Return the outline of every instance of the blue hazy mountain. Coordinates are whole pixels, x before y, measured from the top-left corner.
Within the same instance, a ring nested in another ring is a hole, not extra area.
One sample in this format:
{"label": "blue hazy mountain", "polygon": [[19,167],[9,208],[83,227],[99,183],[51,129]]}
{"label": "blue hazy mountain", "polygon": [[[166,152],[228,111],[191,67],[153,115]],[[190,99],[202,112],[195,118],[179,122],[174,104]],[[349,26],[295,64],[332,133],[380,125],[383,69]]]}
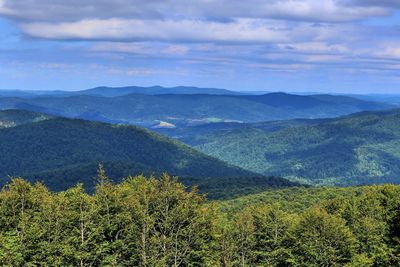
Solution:
{"label": "blue hazy mountain", "polygon": [[[242,92],[232,91],[224,89],[212,88],[202,88],[190,86],[182,86],[170,87],[154,86],[146,87],[136,86],[114,87],[101,86],[96,88],[74,91],[69,91],[51,90],[47,91],[39,90],[0,90],[0,96],[7,97],[25,97],[48,96],[62,96],[85,95],[112,97],[133,94],[155,95],[168,94],[199,94],[222,95],[242,95],[246,93]],[[254,94],[252,93],[247,93],[248,94]]]}
{"label": "blue hazy mountain", "polygon": [[203,124],[213,122],[255,122],[304,118],[308,119],[323,118],[329,118],[367,110],[377,110],[392,107],[388,104],[367,101],[345,96],[317,95],[304,96],[281,93],[271,93],[262,95],[219,95],[197,94],[170,94],[156,95],[134,94],[112,97],[92,95],[74,95],[68,96],[56,95],[39,96],[27,98],[19,97],[0,97],[0,109],[22,109],[69,117],[115,123],[133,124],[148,127],[161,124],[176,127]]}
{"label": "blue hazy mountain", "polygon": [[240,95],[244,93],[232,91],[224,89],[210,88],[204,88],[184,86],[172,87],[153,86],[151,87],[127,86],[129,87],[98,87],[77,92],[73,94],[78,94],[93,95],[110,97],[127,95],[132,94],[156,95],[169,94],[197,94],[220,95]]}

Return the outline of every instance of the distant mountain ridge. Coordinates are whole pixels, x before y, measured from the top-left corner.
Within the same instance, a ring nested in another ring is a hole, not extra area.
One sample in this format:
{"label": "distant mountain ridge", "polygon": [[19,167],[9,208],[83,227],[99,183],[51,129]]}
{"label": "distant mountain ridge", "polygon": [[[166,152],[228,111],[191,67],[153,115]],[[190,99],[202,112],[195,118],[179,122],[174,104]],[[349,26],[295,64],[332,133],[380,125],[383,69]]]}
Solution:
{"label": "distant mountain ridge", "polygon": [[244,93],[232,91],[224,89],[210,88],[204,88],[184,86],[170,87],[154,86],[148,87],[130,86],[127,87],[98,87],[77,92],[79,94],[83,94],[100,96],[111,97],[127,95],[132,94],[157,95],[170,94],[197,94],[220,95],[241,95]]}
{"label": "distant mountain ridge", "polygon": [[[122,86],[118,87],[104,86],[100,86],[88,89],[68,91],[58,90],[32,90],[0,89],[0,97],[18,97],[27,98],[43,96],[71,96],[86,95],[112,97],[133,94],[155,95],[174,94],[180,95],[185,94],[229,95],[243,95],[254,96],[265,95],[273,93],[279,94],[282,92],[270,90],[269,91],[261,90],[241,90],[237,91],[219,88],[207,88],[192,86],[180,86],[168,87],[156,85],[154,86]],[[400,94],[367,94],[323,93],[310,91],[308,92],[297,92],[288,90],[286,94],[301,96],[331,96],[339,98],[340,96],[372,102],[379,102],[389,104],[400,105]]]}
{"label": "distant mountain ridge", "polygon": [[134,124],[150,128],[161,121],[178,127],[196,124],[204,124],[212,122],[225,122],[229,121],[248,122],[256,122],[304,118],[329,118],[367,110],[375,110],[391,108],[386,104],[360,100],[350,97],[323,95],[300,96],[283,93],[272,93],[263,95],[219,95],[197,94],[170,94],[154,95],[132,94],[110,97],[91,95],[55,96],[44,96],[27,98],[15,97],[0,97],[0,109],[22,109],[73,118],[79,118],[114,123]]}
{"label": "distant mountain ridge", "polygon": [[[187,86],[165,87],[156,85],[158,86],[148,86],[150,87],[136,86],[113,87],[101,86],[83,90],[71,91],[51,90],[47,91],[39,90],[0,90],[0,97],[26,97],[51,96],[67,96],[86,95],[110,97],[122,96],[132,94],[154,95],[171,94],[198,94],[221,95],[243,95],[247,93],[245,92],[231,91],[231,90],[215,88],[203,88],[191,86]],[[250,92],[247,94],[257,94],[254,92]]]}

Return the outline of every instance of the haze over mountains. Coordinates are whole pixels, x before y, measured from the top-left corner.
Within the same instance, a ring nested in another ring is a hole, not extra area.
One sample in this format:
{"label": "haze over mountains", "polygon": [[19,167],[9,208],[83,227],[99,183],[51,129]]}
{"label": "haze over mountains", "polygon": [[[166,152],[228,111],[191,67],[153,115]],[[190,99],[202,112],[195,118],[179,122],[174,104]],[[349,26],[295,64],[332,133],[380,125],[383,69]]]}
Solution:
{"label": "haze over mountains", "polygon": [[74,118],[79,118],[107,122],[139,125],[150,128],[164,123],[170,127],[177,127],[214,122],[258,122],[274,120],[282,120],[300,118],[323,118],[334,117],[367,110],[378,110],[392,107],[391,104],[370,101],[344,96],[320,95],[307,95],[303,96],[283,93],[272,93],[260,95],[246,95],[221,89],[207,89],[191,87],[178,87],[172,88],[152,87],[148,88],[136,87],[108,88],[101,87],[83,91],[71,92],[55,91],[46,95],[37,95],[33,94],[28,97],[10,95],[0,98],[0,109],[23,109]]}
{"label": "haze over mountains", "polygon": [[131,94],[160,95],[165,94],[201,94],[224,95],[240,95],[245,93],[232,91],[224,89],[212,88],[201,88],[189,86],[166,87],[158,86],[142,87],[138,86],[112,87],[102,86],[89,89],[74,91],[65,91],[55,90],[43,91],[37,90],[33,91],[23,90],[0,90],[0,96],[17,96],[24,97],[47,96],[62,96],[85,95],[101,96],[110,97],[121,96]]}
{"label": "haze over mountains", "polygon": [[[186,184],[198,184],[202,188],[244,187],[251,188],[275,185],[291,185],[287,181],[278,179],[266,181],[263,176],[283,177],[308,184],[331,185],[353,185],[369,183],[398,182],[400,157],[395,151],[398,146],[395,139],[400,136],[398,110],[378,111],[391,109],[396,106],[385,101],[375,102],[368,98],[333,95],[297,95],[284,93],[246,94],[221,89],[188,87],[163,88],[158,86],[150,87],[132,87],[115,88],[101,87],[75,92],[53,91],[44,96],[42,92],[26,92],[25,96],[8,90],[8,96],[0,97],[0,109],[7,110],[0,113],[0,135],[2,142],[0,153],[11,155],[2,165],[0,176],[21,175],[33,179],[43,179],[51,185],[60,181],[51,177],[61,177],[63,189],[79,181],[92,185],[98,163],[104,162],[112,178],[118,179],[129,174],[166,172],[181,176]],[[193,149],[173,140],[140,128],[124,126],[120,124],[142,126],[190,145]],[[21,158],[26,165],[18,166],[11,158]],[[119,124],[119,126],[88,121],[95,121]],[[18,148],[10,152],[10,144]],[[356,113],[369,110],[369,113]]]}
{"label": "haze over mountains", "polygon": [[[50,96],[66,96],[87,95],[111,97],[133,94],[156,95],[174,94],[181,95],[205,94],[210,95],[263,95],[275,92],[274,90],[269,91],[261,90],[256,90],[234,91],[226,89],[216,88],[206,88],[191,86],[183,86],[167,87],[156,85],[147,87],[141,86],[129,86],[117,87],[101,86],[88,89],[68,91],[56,90],[30,90],[0,89],[0,97],[25,97]],[[287,91],[286,94],[291,94],[304,96],[311,95],[324,95],[346,96],[358,99],[375,102],[394,103],[399,103],[400,94],[385,94],[373,93],[364,94],[336,93],[332,94],[328,93],[312,92],[295,92]]]}
{"label": "haze over mountains", "polygon": [[203,0],[197,1],[129,0],[0,0],[0,267],[66,266],[95,267],[201,267],[379,267],[400,266],[400,0]]}
{"label": "haze over mountains", "polygon": [[[164,241],[162,231],[186,226],[188,221],[195,219],[201,223],[198,231],[210,230],[204,246],[225,247],[227,239],[233,248],[240,252],[245,238],[250,252],[254,250],[254,240],[258,240],[261,253],[266,253],[265,237],[275,241],[277,230],[291,238],[282,239],[280,246],[296,250],[303,242],[305,230],[311,228],[309,247],[326,242],[316,251],[328,251],[315,266],[328,265],[326,259],[334,250],[325,250],[326,244],[338,243],[342,236],[331,243],[331,236],[338,235],[338,229],[348,229],[343,236],[350,238],[347,247],[353,248],[356,239],[369,248],[370,240],[378,240],[383,245],[393,234],[386,229],[398,229],[398,185],[361,187],[357,185],[391,183],[400,184],[400,109],[393,109],[394,105],[344,96],[318,95],[295,95],[280,93],[259,95],[169,94],[154,95],[134,94],[115,96],[79,95],[68,96],[0,97],[0,127],[0,173],[1,201],[4,223],[17,216],[18,222],[12,230],[39,215],[37,226],[48,219],[57,226],[59,221],[75,218],[70,225],[81,228],[83,216],[102,226],[114,233],[118,227],[130,227],[139,234],[128,240],[140,240],[148,229],[155,229],[154,240]],[[279,254],[279,264],[270,264],[270,260],[254,265],[267,266],[287,266],[288,253]],[[31,218],[14,212],[16,206],[24,208],[26,196]],[[107,230],[98,230],[98,238],[93,241],[97,247],[102,247],[101,238],[108,239]],[[80,232],[72,229],[65,239],[82,240],[82,227]],[[36,245],[38,227],[28,231]],[[193,202],[200,213],[195,214],[188,201],[194,197],[198,199]],[[370,266],[371,259],[359,264],[358,257],[354,266]],[[194,186],[210,200],[198,195],[197,189],[190,190],[186,186]],[[168,227],[151,226],[156,222],[166,222]],[[179,176],[179,184],[164,173]],[[139,222],[150,222],[150,228],[140,227]],[[0,238],[12,245],[15,239],[3,239],[4,233]],[[321,229],[332,231],[329,235],[321,234]],[[22,177],[35,186],[14,177]],[[40,256],[44,248],[35,249]],[[294,237],[291,231],[297,231],[299,235]],[[131,218],[127,214],[143,216]],[[209,218],[209,223],[204,224],[204,218]],[[396,238],[393,247],[399,246]],[[145,125],[149,130],[135,125]],[[334,185],[348,188],[327,187]],[[2,245],[0,241],[0,263]],[[188,232],[181,232],[184,238]],[[174,233],[171,240],[177,240]]]}

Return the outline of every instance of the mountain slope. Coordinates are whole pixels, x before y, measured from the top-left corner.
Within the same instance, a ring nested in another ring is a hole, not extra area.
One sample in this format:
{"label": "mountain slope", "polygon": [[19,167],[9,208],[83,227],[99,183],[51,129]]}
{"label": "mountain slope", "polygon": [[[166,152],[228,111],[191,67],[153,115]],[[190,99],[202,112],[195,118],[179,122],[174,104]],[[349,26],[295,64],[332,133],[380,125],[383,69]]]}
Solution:
{"label": "mountain slope", "polygon": [[28,98],[0,98],[0,109],[25,109],[68,117],[102,121],[104,122],[134,124],[149,127],[157,125],[161,122],[178,127],[213,122],[227,122],[231,121],[254,122],[303,118],[325,118],[338,116],[366,110],[375,110],[391,107],[385,104],[370,102],[345,97],[325,96],[299,96],[280,93],[274,93],[257,96],[202,95],[144,95],[138,94],[115,97],[106,97],[85,95],[65,97],[55,96]]}
{"label": "mountain slope", "polygon": [[[4,184],[7,176],[21,176],[36,180],[42,180],[53,189],[58,190],[64,189],[79,181],[84,182],[89,189],[93,184],[98,164],[103,162],[111,178],[118,180],[130,174],[151,173],[158,174],[165,172],[182,177],[182,181],[188,184],[199,184],[203,189],[212,188],[212,181],[224,183],[228,186],[236,187],[235,182],[243,183],[243,177],[254,177],[248,182],[250,187],[260,186],[261,187],[270,186],[291,185],[287,181],[277,178],[255,177],[254,173],[229,165],[221,161],[198,152],[185,145],[162,136],[137,127],[116,125],[79,120],[60,118],[50,118],[46,120],[37,121],[9,128],[0,129],[0,175]],[[17,111],[2,111],[0,117],[9,116]]]}
{"label": "mountain slope", "polygon": [[[248,125],[240,128],[212,133],[202,138],[192,138],[196,148],[208,154],[249,170],[261,173],[265,175],[276,175],[312,184],[333,185],[353,185],[375,183],[400,183],[400,109],[376,112],[364,112],[336,119],[327,120],[313,125],[286,128],[276,131],[265,130],[259,127]],[[186,141],[190,139],[187,135]]]}
{"label": "mountain slope", "polygon": [[282,130],[287,128],[311,125],[316,125],[321,123],[330,121],[332,119],[295,119],[293,120],[288,120],[272,121],[253,123],[224,122],[196,125],[178,128],[153,128],[154,131],[178,140],[191,146],[193,146],[207,142],[209,137],[215,134],[222,135],[225,131],[229,134],[236,129],[257,129],[266,133],[270,133]]}
{"label": "mountain slope", "polygon": [[45,120],[52,118],[51,116],[45,114],[33,112],[32,111],[20,110],[8,110],[4,112],[0,112],[0,129],[3,128],[9,128],[24,124],[42,121]]}

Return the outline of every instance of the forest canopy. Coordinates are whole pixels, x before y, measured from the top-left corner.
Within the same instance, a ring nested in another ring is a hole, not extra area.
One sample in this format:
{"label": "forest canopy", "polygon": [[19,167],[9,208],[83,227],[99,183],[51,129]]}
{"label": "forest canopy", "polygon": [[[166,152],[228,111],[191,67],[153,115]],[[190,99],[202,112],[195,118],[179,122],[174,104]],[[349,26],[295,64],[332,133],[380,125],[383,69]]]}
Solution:
{"label": "forest canopy", "polygon": [[[40,183],[32,184],[22,179],[14,179],[0,191],[0,265],[5,266],[395,266],[399,266],[400,208],[400,187],[391,185],[363,187],[320,201],[315,201],[303,209],[283,209],[279,201],[270,204],[260,203],[252,204],[247,196],[248,206],[227,210],[217,202],[210,202],[194,188],[188,188],[166,174],[158,178],[139,176],[126,178],[121,184],[112,184],[103,171],[99,168],[98,181],[94,194],[87,194],[81,184],[62,192],[52,192]],[[304,195],[314,188],[303,188]],[[330,195],[335,195],[335,188],[331,188]]]}

